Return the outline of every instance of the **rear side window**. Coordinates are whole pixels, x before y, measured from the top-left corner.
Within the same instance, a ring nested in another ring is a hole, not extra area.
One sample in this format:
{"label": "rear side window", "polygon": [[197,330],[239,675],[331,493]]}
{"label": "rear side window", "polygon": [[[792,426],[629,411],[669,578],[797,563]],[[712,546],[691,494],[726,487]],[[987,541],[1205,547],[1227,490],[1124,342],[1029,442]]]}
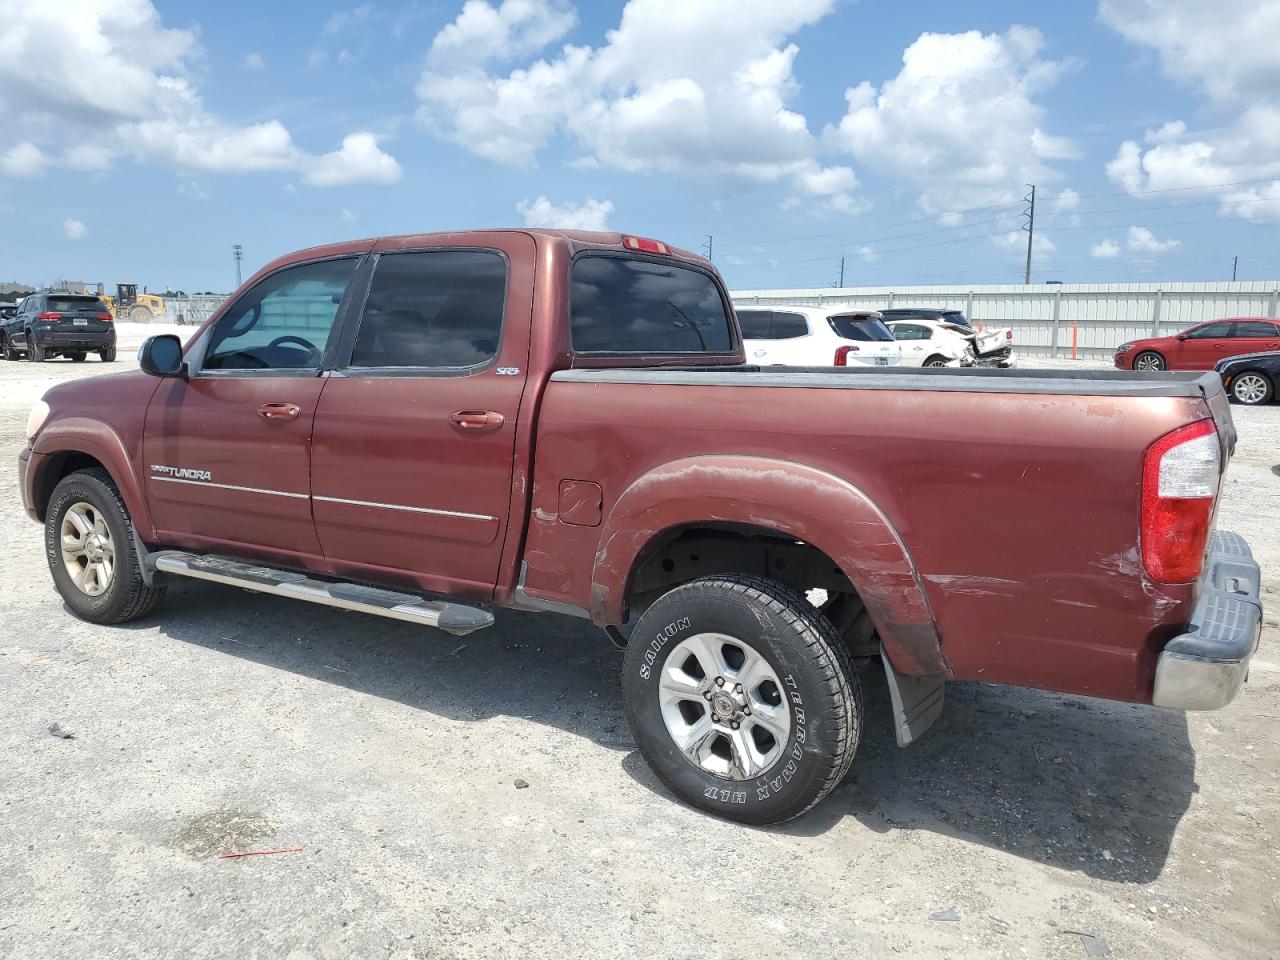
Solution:
{"label": "rear side window", "polygon": [[890,341],[894,340],[894,336],[880,319],[837,315],[829,317],[828,321],[833,331],[842,339],[867,342]]}
{"label": "rear side window", "polygon": [[212,331],[203,369],[214,370],[295,369],[318,369],[340,305],[357,262],[354,257],[301,264],[278,271],[255,284],[218,320]]}
{"label": "rear side window", "polygon": [[351,367],[463,368],[485,364],[497,356],[504,311],[507,274],[506,261],[500,254],[486,250],[440,251],[384,254],[378,260],[352,355]]}
{"label": "rear side window", "polygon": [[619,257],[586,255],[575,259],[572,269],[571,336],[575,353],[729,353],[733,348],[730,323],[719,288],[709,275],[671,263]]}
{"label": "rear side window", "polygon": [[743,338],[757,340],[770,338],[772,315],[769,311],[750,310],[749,311],[740,310],[736,312]]}
{"label": "rear side window", "polygon": [[892,329],[892,333],[895,339],[900,340],[927,340],[931,338],[931,329],[924,326],[912,324],[901,323],[895,325]]}
{"label": "rear side window", "polygon": [[96,297],[88,296],[77,296],[51,295],[47,299],[49,312],[68,313],[84,312],[89,313],[107,313],[106,305]]}
{"label": "rear side window", "polygon": [[1234,336],[1245,338],[1272,338],[1278,335],[1277,326],[1263,321],[1243,321],[1237,323]]}

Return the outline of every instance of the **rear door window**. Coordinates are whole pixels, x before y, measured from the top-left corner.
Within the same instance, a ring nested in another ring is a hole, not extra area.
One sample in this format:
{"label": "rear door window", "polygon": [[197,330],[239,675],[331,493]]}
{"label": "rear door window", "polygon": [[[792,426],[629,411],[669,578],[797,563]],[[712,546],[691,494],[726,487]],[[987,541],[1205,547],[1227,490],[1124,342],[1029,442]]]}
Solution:
{"label": "rear door window", "polygon": [[772,333],[774,339],[790,339],[807,336],[809,331],[806,319],[802,314],[783,312],[774,312]]}
{"label": "rear door window", "polygon": [[710,275],[669,262],[612,256],[590,255],[577,257],[572,266],[571,333],[573,348],[576,353],[637,354],[669,354],[730,353],[734,348],[729,318],[721,291]]}
{"label": "rear door window", "polygon": [[892,328],[892,332],[895,339],[900,340],[927,340],[931,338],[931,332],[930,328],[913,324],[899,323]]}
{"label": "rear door window", "polygon": [[458,369],[484,365],[497,356],[505,305],[507,262],[499,253],[485,250],[441,250],[381,255],[378,261],[353,350],[350,366],[368,368]]}
{"label": "rear door window", "polygon": [[736,313],[743,338],[754,340],[770,339],[771,335],[772,312],[768,311],[756,310],[738,310]]}
{"label": "rear door window", "polygon": [[863,317],[835,315],[827,318],[832,329],[841,339],[867,342],[894,341],[894,336],[880,319]]}
{"label": "rear door window", "polygon": [[1263,321],[1241,321],[1236,324],[1233,336],[1237,338],[1275,338],[1278,333],[1276,325]]}

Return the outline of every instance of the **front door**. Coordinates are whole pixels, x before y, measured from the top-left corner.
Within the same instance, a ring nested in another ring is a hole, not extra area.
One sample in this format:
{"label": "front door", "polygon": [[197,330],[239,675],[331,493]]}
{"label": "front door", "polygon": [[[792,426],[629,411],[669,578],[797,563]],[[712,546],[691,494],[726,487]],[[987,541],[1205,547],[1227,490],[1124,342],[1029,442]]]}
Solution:
{"label": "front door", "polygon": [[481,599],[492,595],[508,525],[518,416],[529,359],[529,329],[533,295],[534,240],[524,234],[498,233],[468,238],[468,247],[398,248],[397,241],[380,241],[368,294],[357,325],[348,323],[337,371],[330,377],[318,408],[312,463],[312,489],[316,527],[325,556],[335,573],[360,579],[405,581],[405,585]]}
{"label": "front door", "polygon": [[1211,370],[1216,362],[1229,354],[1231,341],[1230,336],[1233,325],[1230,321],[1216,321],[1192,329],[1178,339],[1169,368],[1177,370]]}
{"label": "front door", "polygon": [[187,352],[190,376],[167,378],[154,395],[147,412],[144,449],[147,494],[155,523],[167,541],[198,549],[264,555],[293,565],[318,566],[320,550],[311,516],[309,471],[313,418],[326,380],[320,376],[331,333],[360,258],[349,257],[292,265],[267,276],[245,292]]}

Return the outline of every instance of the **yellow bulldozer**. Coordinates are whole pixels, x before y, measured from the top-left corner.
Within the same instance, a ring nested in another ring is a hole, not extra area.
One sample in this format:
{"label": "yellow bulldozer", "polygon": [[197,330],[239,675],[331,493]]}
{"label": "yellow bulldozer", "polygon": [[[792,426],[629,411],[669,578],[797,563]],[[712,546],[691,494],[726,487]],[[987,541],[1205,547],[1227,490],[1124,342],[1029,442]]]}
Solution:
{"label": "yellow bulldozer", "polygon": [[167,313],[167,307],[162,297],[144,292],[139,295],[137,285],[132,283],[117,283],[115,296],[105,294],[102,283],[98,285],[98,294],[107,304],[116,321],[125,319],[137,323],[148,323],[157,317]]}

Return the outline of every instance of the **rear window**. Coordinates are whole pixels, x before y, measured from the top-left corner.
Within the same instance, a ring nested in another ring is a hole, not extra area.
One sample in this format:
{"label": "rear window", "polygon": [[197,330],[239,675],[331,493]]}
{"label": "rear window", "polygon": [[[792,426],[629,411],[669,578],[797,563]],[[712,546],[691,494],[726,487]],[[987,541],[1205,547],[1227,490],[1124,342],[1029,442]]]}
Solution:
{"label": "rear window", "polygon": [[47,308],[50,312],[69,313],[78,312],[101,313],[107,312],[106,305],[96,297],[85,296],[50,295],[47,299]]}
{"label": "rear window", "polygon": [[828,321],[833,331],[842,339],[858,341],[894,341],[894,336],[880,319],[837,315],[829,317]]}
{"label": "rear window", "polygon": [[1252,338],[1269,338],[1277,336],[1277,328],[1272,324],[1262,321],[1243,321],[1236,324],[1235,337]]}
{"label": "rear window", "polygon": [[571,336],[575,353],[727,353],[733,350],[730,322],[720,290],[709,275],[671,263],[610,256],[587,255],[574,260],[572,272]]}

